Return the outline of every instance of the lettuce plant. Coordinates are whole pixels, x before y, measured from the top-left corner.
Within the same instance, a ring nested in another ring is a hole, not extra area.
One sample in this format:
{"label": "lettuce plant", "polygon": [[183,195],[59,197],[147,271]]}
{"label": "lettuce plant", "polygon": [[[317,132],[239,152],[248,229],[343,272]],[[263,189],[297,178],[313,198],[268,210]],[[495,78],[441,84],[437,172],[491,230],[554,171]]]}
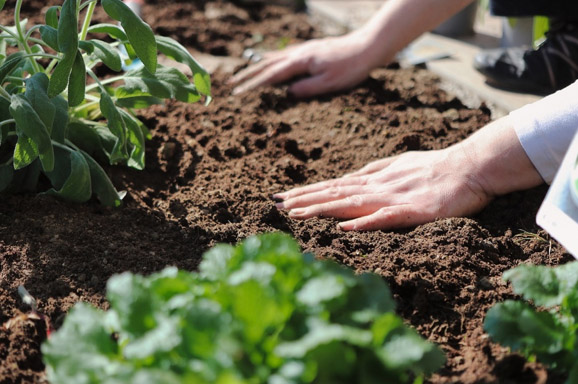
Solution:
{"label": "lettuce plant", "polygon": [[169,268],[147,277],[126,273],[112,277],[106,286],[110,309],[106,312],[78,303],[67,316],[62,326],[42,347],[49,381],[55,383],[111,383],[286,384],[291,383],[350,384],[422,382],[423,376],[439,369],[445,360],[442,352],[411,329],[394,313],[394,304],[389,290],[381,277],[371,274],[357,274],[333,262],[316,260],[311,254],[302,254],[294,240],[282,234],[267,234],[249,238],[238,246],[218,245],[205,254],[198,273],[191,273]]}
{"label": "lettuce plant", "polygon": [[[53,6],[47,10],[44,24],[27,27],[28,21],[19,19],[23,0],[16,0],[13,26],[0,26],[0,192],[34,191],[40,189],[45,193],[76,202],[85,202],[94,195],[105,205],[118,206],[122,198],[96,160],[142,169],[144,165],[144,142],[149,130],[135,117],[134,109],[141,108],[172,98],[187,102],[195,102],[205,96],[210,101],[210,80],[208,75],[183,46],[170,38],[155,36],[150,28],[120,0],[99,0],[105,11],[117,24],[90,24],[98,0],[64,0],[62,6]],[[193,81],[176,69],[157,64],[158,51],[175,60],[188,65],[193,72]],[[144,66],[122,73],[125,62],[137,58],[141,60]],[[104,66],[117,75],[100,79],[95,73],[96,65]],[[0,10],[4,5],[5,0],[0,0]]]}
{"label": "lettuce plant", "polygon": [[[578,383],[578,261],[556,267],[522,265],[504,273],[504,279],[512,283],[514,292],[520,295],[527,301],[531,301],[534,305],[527,302],[511,300],[497,304],[488,311],[484,324],[486,330],[495,341],[523,354],[531,359],[535,359],[556,369],[569,373],[568,383]],[[539,311],[535,306],[540,307]]]}

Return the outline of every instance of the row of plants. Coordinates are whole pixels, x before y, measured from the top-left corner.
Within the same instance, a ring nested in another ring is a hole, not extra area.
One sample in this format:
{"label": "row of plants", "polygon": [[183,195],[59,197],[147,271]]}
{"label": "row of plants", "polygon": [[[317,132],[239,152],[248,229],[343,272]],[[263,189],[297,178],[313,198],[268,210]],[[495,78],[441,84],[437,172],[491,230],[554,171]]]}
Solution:
{"label": "row of plants", "polygon": [[[37,191],[75,202],[85,202],[95,195],[103,205],[114,206],[120,205],[123,194],[118,192],[99,163],[121,164],[138,169],[144,169],[145,139],[150,136],[147,129],[134,113],[135,109],[144,108],[170,98],[194,103],[203,97],[210,102],[210,79],[208,74],[186,49],[173,39],[154,35],[151,28],[120,0],[100,0],[105,11],[116,23],[91,24],[95,8],[99,0],[65,0],[62,5],[48,8],[45,15],[45,24],[28,26],[28,20],[19,17],[23,0],[17,0],[14,10],[14,23],[12,27],[0,26],[0,193],[9,193]],[[192,81],[176,68],[160,65],[157,61],[158,52],[188,66],[193,73]],[[143,64],[125,72],[126,65],[136,58]],[[100,73],[113,73],[99,79],[95,69],[98,65],[108,68]],[[6,2],[0,1],[0,11]]]}
{"label": "row of plants", "polygon": [[[82,303],[77,304],[67,316],[62,327],[43,344],[42,351],[49,381],[53,383],[217,383],[221,384],[268,383],[420,383],[444,364],[444,355],[438,347],[422,338],[397,315],[391,293],[382,278],[373,274],[355,274],[349,269],[330,261],[319,261],[311,254],[302,254],[296,242],[287,235],[277,233],[251,237],[237,246],[219,245],[205,253],[198,272],[184,272],[171,267],[147,277],[128,273],[113,276],[107,283],[107,297],[111,308],[105,312]],[[497,304],[487,312],[484,327],[493,340],[522,354],[532,361],[538,361],[568,375],[568,383],[578,382],[578,261],[557,267],[522,265],[504,273],[504,279],[512,283],[513,289],[523,300],[511,300]]]}

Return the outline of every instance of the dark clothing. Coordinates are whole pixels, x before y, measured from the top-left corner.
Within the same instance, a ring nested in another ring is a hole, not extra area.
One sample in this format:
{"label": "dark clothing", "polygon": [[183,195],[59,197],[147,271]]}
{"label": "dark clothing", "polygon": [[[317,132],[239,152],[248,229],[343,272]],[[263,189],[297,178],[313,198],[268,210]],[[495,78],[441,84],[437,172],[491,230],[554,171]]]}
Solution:
{"label": "dark clothing", "polygon": [[513,17],[547,16],[561,20],[578,20],[578,0],[490,0],[490,12],[494,15],[498,16]]}

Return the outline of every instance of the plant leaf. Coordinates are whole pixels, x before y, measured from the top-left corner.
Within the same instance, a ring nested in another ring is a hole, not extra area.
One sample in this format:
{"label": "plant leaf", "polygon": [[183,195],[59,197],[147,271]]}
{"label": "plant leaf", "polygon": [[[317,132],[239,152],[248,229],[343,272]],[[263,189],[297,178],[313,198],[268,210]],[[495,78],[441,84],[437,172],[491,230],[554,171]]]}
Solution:
{"label": "plant leaf", "polygon": [[67,150],[59,147],[55,147],[55,169],[51,172],[46,172],[46,175],[50,180],[54,187],[45,192],[48,195],[62,198],[69,201],[81,203],[89,200],[92,193],[90,169],[87,162],[82,154],[77,151],[71,149]]}
{"label": "plant leaf", "polygon": [[55,108],[55,115],[53,125],[51,131],[51,136],[54,141],[64,144],[65,140],[67,136],[69,117],[68,108],[68,103],[65,98],[60,95],[58,95],[50,100]]}
{"label": "plant leaf", "polygon": [[76,52],[76,57],[70,73],[68,88],[68,102],[70,107],[76,106],[80,104],[84,101],[85,96],[86,78],[86,69],[83,57],[78,49]]}
{"label": "plant leaf", "polygon": [[113,164],[128,158],[126,146],[126,127],[119,111],[115,105],[111,97],[105,92],[101,92],[100,106],[102,113],[108,121],[108,127],[113,135],[117,138],[115,145],[110,154],[110,162]]}
{"label": "plant leaf", "polygon": [[10,187],[13,177],[14,172],[14,168],[12,165],[8,164],[3,164],[5,165],[0,165],[0,193],[4,192],[6,190]]}
{"label": "plant leaf", "polygon": [[4,82],[5,78],[21,63],[23,59],[24,52],[20,51],[12,54],[8,56],[6,60],[4,61],[0,67],[0,84]]}
{"label": "plant leaf", "polygon": [[126,193],[120,193],[115,189],[106,173],[98,163],[84,151],[80,151],[84,157],[90,169],[92,190],[102,205],[113,207],[118,207],[122,204],[122,200],[125,194]]}
{"label": "plant leaf", "polygon": [[88,33],[106,33],[111,37],[121,41],[127,41],[128,38],[122,28],[116,25],[112,24],[104,23],[100,23],[102,24],[97,24],[93,25],[88,28]]}
{"label": "plant leaf", "polygon": [[51,26],[48,26],[44,25],[40,27],[40,32],[42,40],[51,48],[57,51],[59,50],[58,43],[58,33],[57,29]]}
{"label": "plant leaf", "polygon": [[195,87],[189,81],[187,77],[175,68],[160,66],[154,76],[144,68],[127,72],[124,78],[125,84],[116,88],[115,95],[118,98],[126,98],[138,96],[151,96],[164,99],[175,98],[181,101],[190,102],[198,101],[200,97]]}
{"label": "plant leaf", "polygon": [[554,268],[543,266],[528,265],[524,264],[505,272],[503,276],[506,281],[512,281],[514,292],[523,296],[525,299],[534,301],[535,305],[542,306],[551,307],[562,304],[564,298],[578,283],[578,263],[570,263]]}
{"label": "plant leaf", "polygon": [[29,165],[38,158],[39,154],[38,148],[35,142],[29,137],[24,134],[20,134],[16,143],[13,155],[14,169],[18,170],[23,168]]}
{"label": "plant leaf", "polygon": [[201,64],[196,61],[186,48],[176,41],[168,37],[156,36],[157,47],[159,51],[166,55],[168,57],[185,64],[191,69],[195,86],[200,93],[205,95],[210,96],[211,92],[211,84],[210,77],[208,73]]}
{"label": "plant leaf", "polygon": [[19,136],[23,133],[32,139],[37,146],[43,170],[47,172],[52,171],[54,164],[54,153],[52,144],[49,133],[45,125],[24,95],[13,95],[11,99],[10,111],[16,123],[16,130]]}
{"label": "plant leaf", "polygon": [[40,72],[25,80],[26,88],[25,94],[26,98],[37,113],[40,118],[43,122],[50,135],[53,126],[56,110],[55,112],[55,107],[47,95],[47,89],[49,81],[48,77],[44,73]]}
{"label": "plant leaf", "polygon": [[63,57],[54,69],[49,85],[48,92],[49,97],[53,97],[61,93],[67,86],[71,72],[76,60],[78,49],[78,31],[77,8],[77,0],[65,0],[62,6],[57,31],[58,51],[63,53]]}
{"label": "plant leaf", "polygon": [[157,65],[157,48],[154,34],[151,28],[144,22],[126,5],[120,0],[102,0],[102,5],[106,13],[114,19],[120,21],[121,25],[125,32],[129,41],[133,47],[137,55],[141,60],[149,72],[155,73]]}
{"label": "plant leaf", "polygon": [[130,167],[141,170],[144,169],[145,163],[145,153],[144,149],[145,143],[145,139],[139,121],[127,112],[119,108],[119,111],[127,129],[127,138],[129,143],[133,145],[130,154],[127,165]]}
{"label": "plant leaf", "polygon": [[109,44],[103,41],[94,39],[88,42],[94,47],[94,55],[99,59],[109,68],[115,71],[119,72],[122,68],[122,64],[120,54],[118,50]]}
{"label": "plant leaf", "polygon": [[46,25],[53,28],[57,28],[58,26],[58,12],[61,7],[59,6],[52,6],[47,9],[45,16]]}

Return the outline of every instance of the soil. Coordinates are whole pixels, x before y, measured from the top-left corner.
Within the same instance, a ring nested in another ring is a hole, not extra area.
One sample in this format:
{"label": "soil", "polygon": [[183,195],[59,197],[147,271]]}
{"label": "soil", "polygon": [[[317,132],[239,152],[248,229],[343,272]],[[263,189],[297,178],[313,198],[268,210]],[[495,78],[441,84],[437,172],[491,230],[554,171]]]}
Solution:
{"label": "soil", "polygon": [[[352,91],[306,100],[291,99],[284,87],[264,89],[233,98],[226,73],[213,73],[214,100],[209,106],[172,102],[140,111],[140,117],[151,130],[152,138],[147,144],[146,168],[143,172],[120,167],[106,167],[118,189],[128,191],[121,209],[104,208],[94,201],[79,206],[40,195],[3,196],[0,202],[0,325],[0,383],[42,383],[46,379],[39,347],[46,334],[45,323],[27,315],[30,310],[18,299],[17,288],[22,284],[37,298],[40,311],[49,316],[57,328],[72,305],[83,300],[106,310],[105,283],[111,275],[124,271],[148,274],[169,265],[195,271],[203,252],[219,242],[235,243],[253,234],[281,230],[294,236],[304,249],[322,258],[333,259],[360,272],[379,273],[391,287],[400,315],[426,338],[439,344],[449,358],[444,368],[428,380],[432,383],[560,383],[564,378],[491,342],[481,327],[485,313],[495,303],[513,297],[511,290],[501,279],[502,272],[521,263],[556,265],[573,259],[535,223],[535,215],[547,188],[543,187],[498,198],[477,216],[444,219],[400,231],[344,232],[337,229],[335,220],[322,218],[296,222],[275,207],[270,194],[299,185],[335,177],[380,158],[410,150],[440,149],[463,139],[492,119],[486,107],[471,109],[438,87],[439,79],[422,68],[402,69],[393,66],[375,71],[369,79]],[[157,1],[146,4],[143,17],[157,32],[176,38],[189,48],[212,54],[240,56],[246,47],[270,47],[317,36],[305,15],[282,7],[245,2]],[[46,5],[46,1],[25,2],[29,15]],[[0,20],[5,25],[10,9],[2,12]],[[98,10],[98,21],[109,20]]]}

